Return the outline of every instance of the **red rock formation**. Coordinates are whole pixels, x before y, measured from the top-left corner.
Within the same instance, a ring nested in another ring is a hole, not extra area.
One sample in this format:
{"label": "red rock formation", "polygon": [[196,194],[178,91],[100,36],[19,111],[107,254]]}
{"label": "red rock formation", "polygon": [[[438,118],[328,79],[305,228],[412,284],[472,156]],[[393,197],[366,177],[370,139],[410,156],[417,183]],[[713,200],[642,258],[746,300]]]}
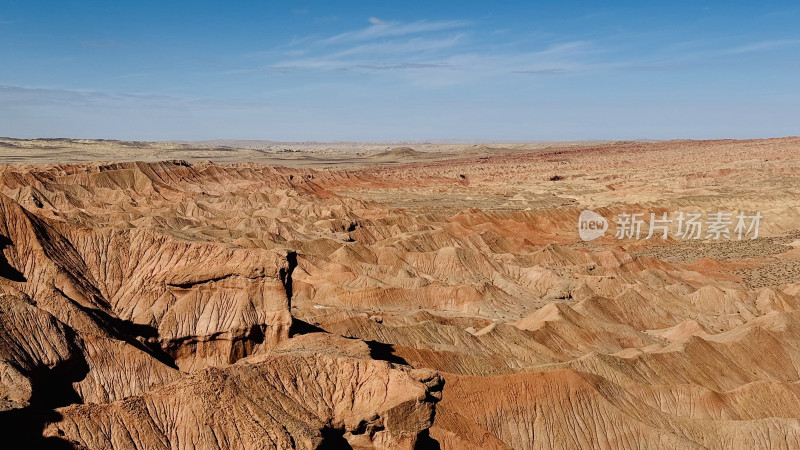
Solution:
{"label": "red rock formation", "polygon": [[[798,138],[780,140],[646,143],[625,143],[530,150],[467,149],[469,158],[332,170],[278,168],[251,163],[224,165],[203,162],[19,165],[0,168],[0,430],[20,434],[34,443],[95,448],[310,448],[348,445],[355,448],[674,448],[800,448],[800,256],[796,241],[800,227]],[[751,241],[617,240],[611,234],[586,244],[580,240],[575,223],[584,208],[610,219],[624,211],[760,210],[767,218],[759,238]],[[384,164],[396,154],[406,158],[423,157],[404,150],[377,156]]]}

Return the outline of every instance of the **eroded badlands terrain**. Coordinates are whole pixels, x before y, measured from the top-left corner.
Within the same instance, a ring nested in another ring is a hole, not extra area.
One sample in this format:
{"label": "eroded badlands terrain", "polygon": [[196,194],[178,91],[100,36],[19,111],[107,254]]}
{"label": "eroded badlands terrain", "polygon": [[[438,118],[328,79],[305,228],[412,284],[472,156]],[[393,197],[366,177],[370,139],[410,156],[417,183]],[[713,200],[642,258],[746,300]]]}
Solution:
{"label": "eroded badlands terrain", "polygon": [[[800,448],[800,138],[749,141],[697,141],[590,143],[565,145],[372,147],[353,150],[272,149],[267,162],[258,158],[259,150],[105,141],[2,141],[0,156],[11,163],[0,168],[0,430],[38,445],[59,448],[380,448],[505,449],[558,448]],[[708,221],[697,240],[676,233],[646,239],[650,215],[721,212],[761,216],[758,232],[737,239],[734,216],[727,237],[706,236]],[[577,229],[581,211],[592,210],[610,223],[605,236],[584,243]],[[200,156],[169,161],[56,163],[59,153],[67,160],[130,160],[130,153],[156,156],[165,148]],[[622,233],[618,217],[639,212],[645,220],[640,238]]]}

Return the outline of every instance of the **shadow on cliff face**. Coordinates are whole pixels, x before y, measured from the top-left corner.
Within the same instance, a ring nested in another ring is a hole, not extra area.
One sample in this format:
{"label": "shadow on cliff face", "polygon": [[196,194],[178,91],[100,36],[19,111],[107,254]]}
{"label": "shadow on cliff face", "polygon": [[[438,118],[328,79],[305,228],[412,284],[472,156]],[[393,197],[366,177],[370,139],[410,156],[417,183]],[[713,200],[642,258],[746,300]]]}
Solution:
{"label": "shadow on cliff face", "polygon": [[439,442],[435,439],[430,436],[428,429],[421,431],[418,437],[415,446],[415,450],[440,450],[441,446]]}
{"label": "shadow on cliff face", "polygon": [[[345,450],[354,448],[345,437],[342,430],[326,427],[321,430],[322,437],[322,441],[317,448],[319,450]],[[414,450],[440,450],[441,446],[439,442],[430,436],[429,431],[427,429],[420,432],[414,446]]]}
{"label": "shadow on cliff face", "polygon": [[0,277],[2,277],[15,282],[25,282],[27,281],[23,273],[11,266],[5,255],[4,249],[8,246],[13,245],[13,241],[4,235],[0,235]]}
{"label": "shadow on cliff face", "polygon": [[28,374],[31,381],[32,393],[28,407],[0,412],[0,435],[5,439],[14,440],[19,444],[27,444],[30,448],[43,449],[73,449],[74,445],[57,437],[45,437],[41,434],[46,424],[60,420],[62,416],[54,409],[83,401],[74,389],[72,383],[81,381],[90,370],[82,354],[78,351],[75,357],[58,365],[51,369],[44,367],[38,367]]}
{"label": "shadow on cliff face", "polygon": [[349,442],[345,439],[343,431],[338,429],[325,427],[321,431],[322,437],[322,441],[317,448],[320,450],[344,450],[353,449]]}
{"label": "shadow on cliff face", "polygon": [[[73,449],[73,445],[66,441],[56,437],[45,438],[42,434],[45,424],[61,419],[60,414],[55,411],[56,408],[76,403],[82,403],[81,399],[71,384],[81,380],[88,374],[89,368],[81,352],[76,351],[74,357],[51,368],[40,366],[26,373],[31,382],[31,395],[28,406],[23,408],[0,411],[0,436],[38,449]],[[28,282],[23,273],[11,266],[5,255],[4,248],[15,244],[7,237],[0,234],[0,277],[16,282]],[[74,331],[68,328],[67,341],[73,341],[77,339]]]}
{"label": "shadow on cliff face", "polygon": [[[370,357],[375,360],[381,360],[400,365],[410,365],[407,361],[394,353],[394,347],[393,345],[373,340],[364,340],[370,351]],[[318,326],[293,317],[290,332],[290,336],[294,336],[313,333],[329,333],[328,331]]]}
{"label": "shadow on cliff face", "polygon": [[290,336],[293,336],[320,332],[325,333],[329,332],[318,326],[293,317],[290,329]]}
{"label": "shadow on cliff face", "polygon": [[[72,302],[74,306],[78,308],[104,327],[114,338],[123,341],[148,354],[164,364],[172,368],[177,369],[175,361],[161,346],[158,340],[158,330],[153,326],[142,324],[137,324],[120,318],[100,309],[84,306],[68,297],[66,293],[58,289],[54,289],[58,292],[67,300]],[[96,302],[106,302],[101,298],[96,298]]]}
{"label": "shadow on cliff face", "polygon": [[401,357],[394,354],[394,345],[372,340],[365,341],[370,350],[370,356],[376,360],[381,360],[396,364],[405,365],[409,365],[407,361]]}
{"label": "shadow on cliff face", "polygon": [[287,251],[287,268],[279,268],[279,277],[284,287],[289,310],[291,310],[291,303],[293,292],[292,274],[297,266],[297,251]]}
{"label": "shadow on cliff face", "polygon": [[46,423],[57,421],[61,419],[61,415],[52,410],[39,410],[31,406],[22,409],[0,412],[0,431],[6,439],[15,441],[19,444],[23,444],[28,447],[38,449],[72,449],[76,447],[65,440],[55,437],[46,437],[42,436],[42,431]]}

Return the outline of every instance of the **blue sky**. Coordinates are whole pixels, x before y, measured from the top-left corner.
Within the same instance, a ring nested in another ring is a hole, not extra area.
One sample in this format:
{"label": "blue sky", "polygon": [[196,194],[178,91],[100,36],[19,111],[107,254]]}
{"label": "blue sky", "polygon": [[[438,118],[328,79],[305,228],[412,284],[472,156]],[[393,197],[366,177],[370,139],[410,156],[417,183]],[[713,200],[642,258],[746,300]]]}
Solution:
{"label": "blue sky", "polygon": [[644,139],[769,137],[800,134],[800,7],[795,2],[647,1],[356,2],[158,1],[0,1],[0,135],[19,137],[69,137],[156,140],[195,140],[225,138],[301,141],[508,140]]}

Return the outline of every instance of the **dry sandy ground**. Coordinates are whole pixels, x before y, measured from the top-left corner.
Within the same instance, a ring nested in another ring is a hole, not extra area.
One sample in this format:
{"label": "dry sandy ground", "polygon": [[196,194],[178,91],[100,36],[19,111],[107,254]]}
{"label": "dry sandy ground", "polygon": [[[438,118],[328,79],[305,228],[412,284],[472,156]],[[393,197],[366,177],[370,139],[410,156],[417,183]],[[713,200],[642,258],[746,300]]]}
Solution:
{"label": "dry sandy ground", "polygon": [[506,144],[496,143],[445,144],[439,143],[362,143],[336,142],[332,143],[255,141],[249,140],[223,140],[192,142],[138,142],[111,140],[62,139],[17,139],[0,137],[0,163],[66,163],[108,161],[145,161],[149,162],[169,160],[210,161],[217,163],[233,163],[250,162],[291,167],[349,167],[451,159],[474,155],[487,155],[512,152],[520,152],[551,147],[567,147],[580,145],[588,142],[521,143]]}
{"label": "dry sandy ground", "polygon": [[[0,157],[11,164],[0,167],[0,232],[4,248],[0,268],[0,423],[39,444],[102,448],[682,448],[800,448],[800,138],[749,140],[534,144],[291,144],[264,142],[138,143],[112,141],[0,140]],[[578,234],[579,215],[592,209],[610,223],[605,236],[586,242]],[[678,214],[700,213],[703,229],[698,240],[676,237]],[[617,238],[620,214],[642,213],[642,238]],[[757,236],[736,237],[736,214],[761,215]],[[651,213],[672,219],[668,239],[646,238]],[[727,238],[706,237],[715,212],[731,213]]]}

